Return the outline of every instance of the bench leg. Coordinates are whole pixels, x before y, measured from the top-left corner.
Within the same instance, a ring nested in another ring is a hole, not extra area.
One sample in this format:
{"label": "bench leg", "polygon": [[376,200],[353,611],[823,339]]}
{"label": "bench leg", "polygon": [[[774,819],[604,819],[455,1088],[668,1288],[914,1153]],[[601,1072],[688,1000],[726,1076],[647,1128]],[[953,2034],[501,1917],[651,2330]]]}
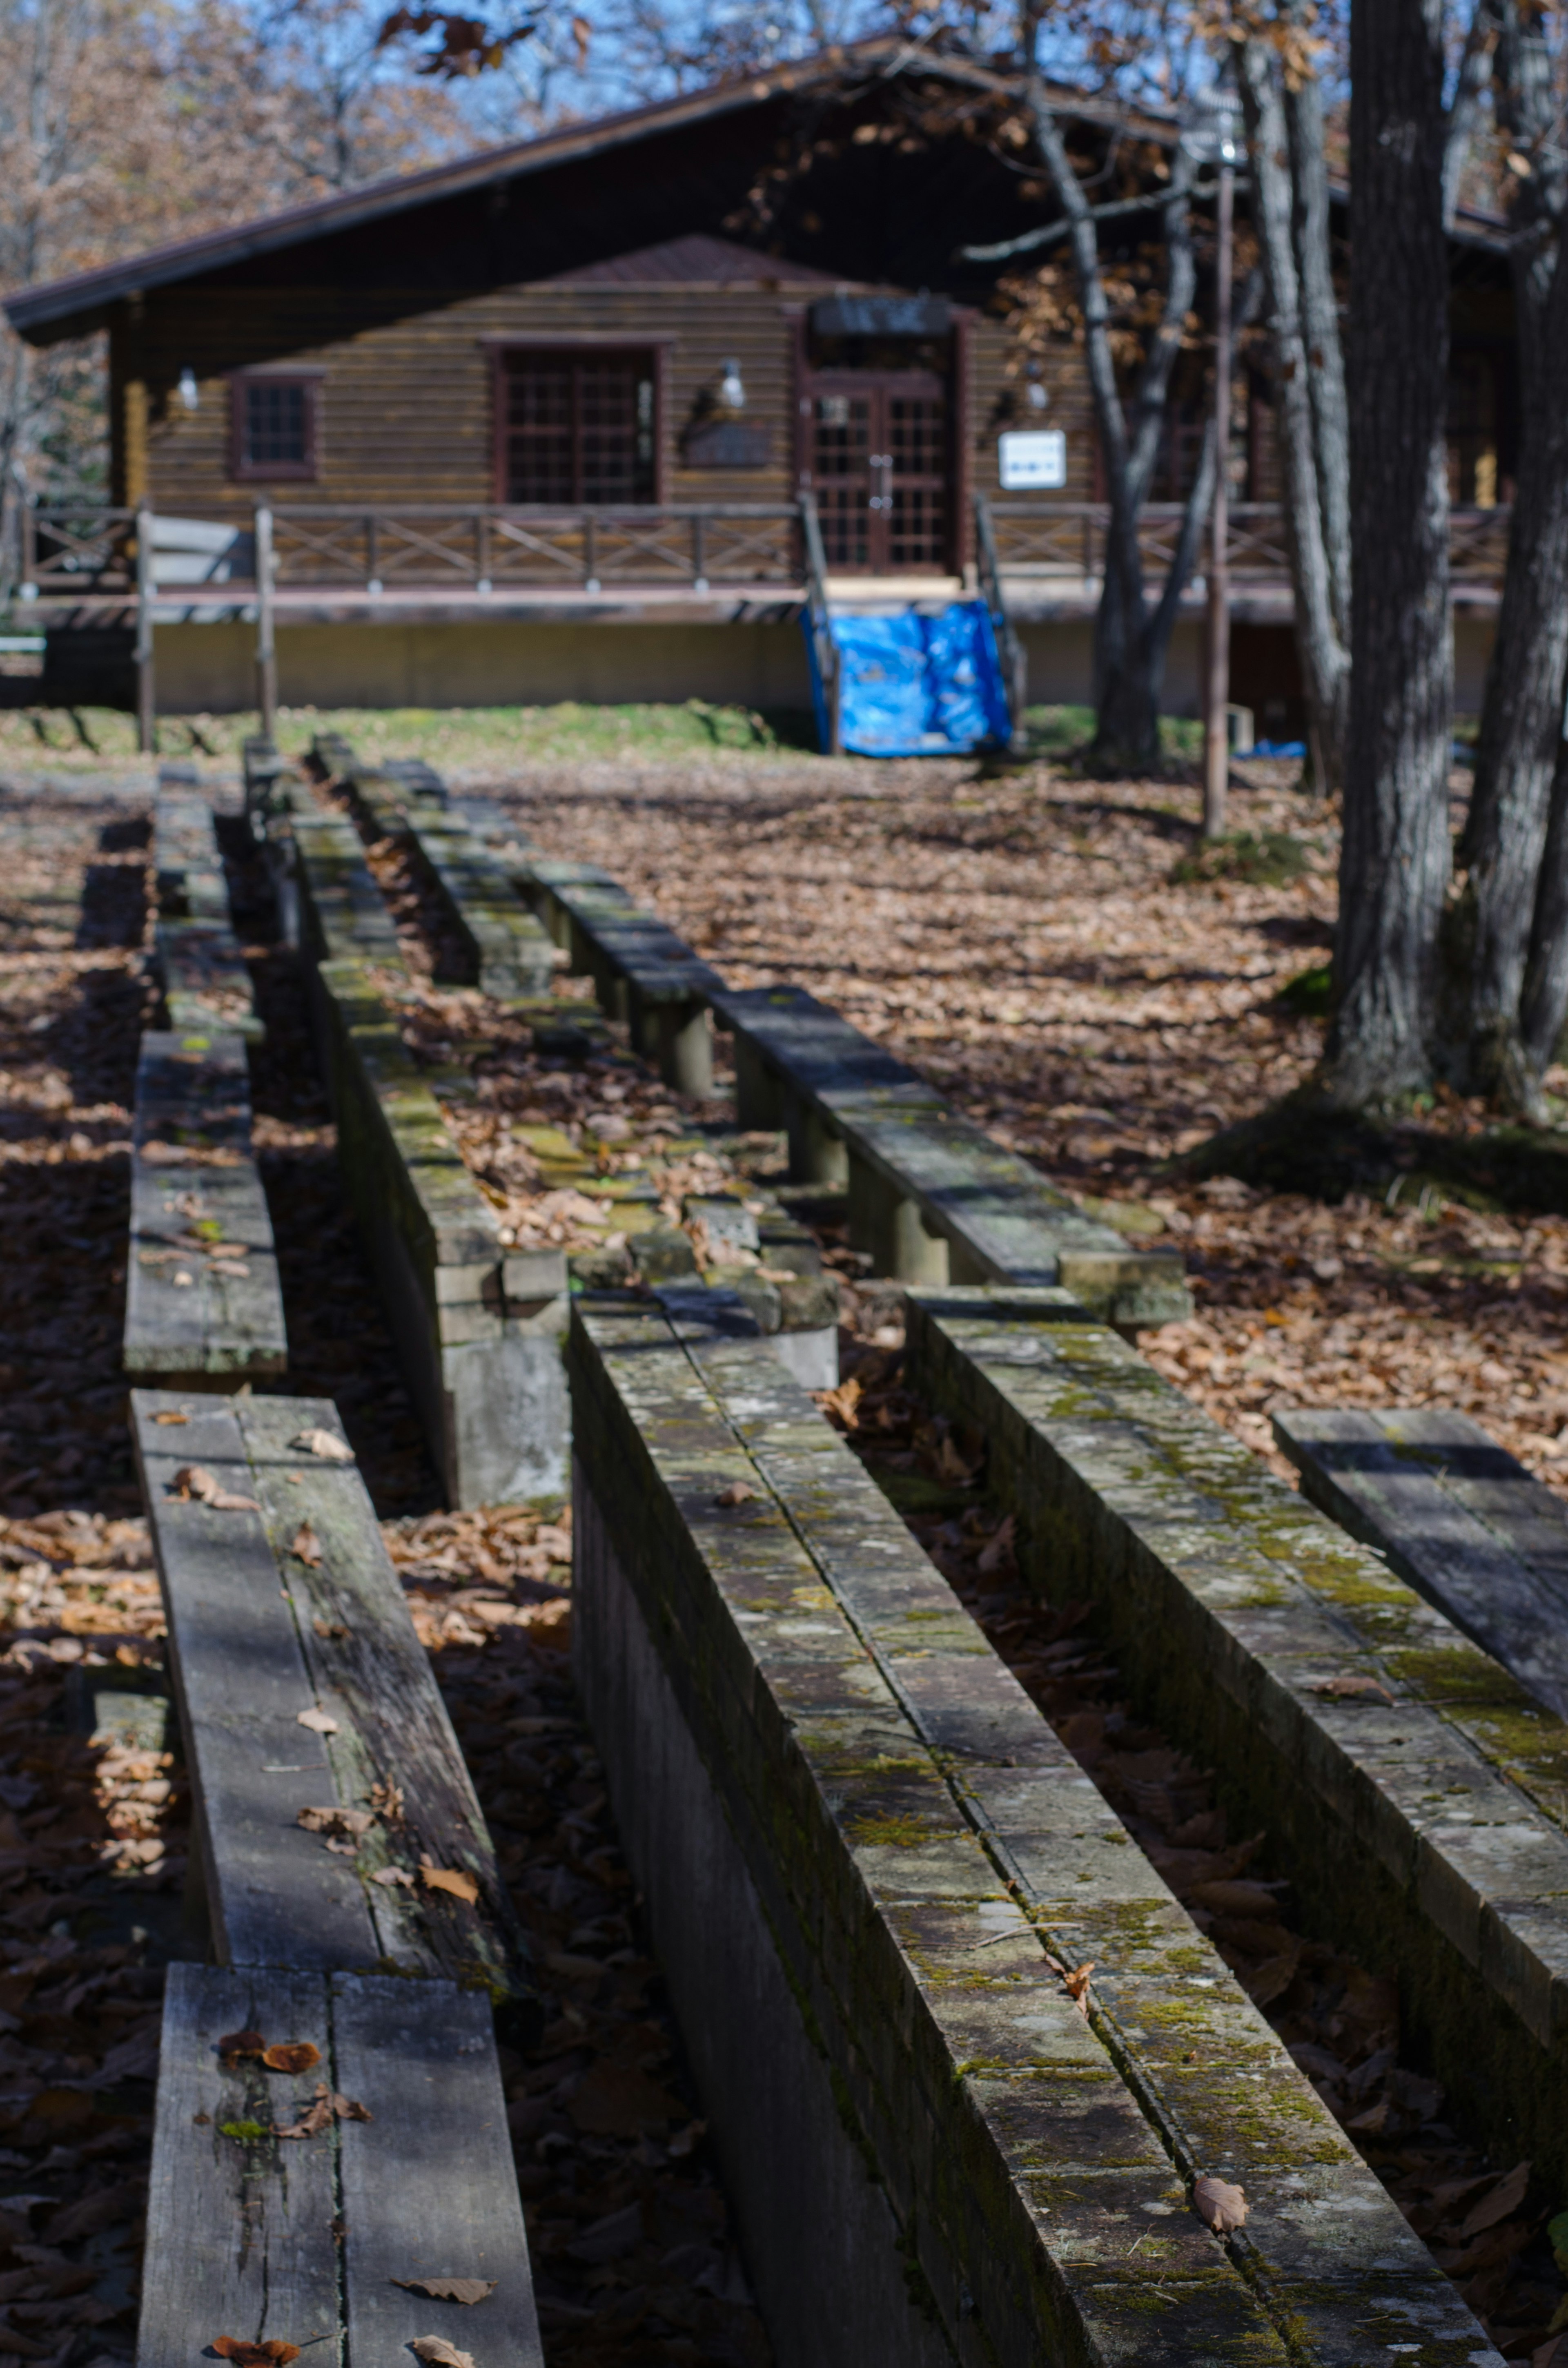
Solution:
{"label": "bench leg", "polygon": [[864,1162],[851,1156],[849,1163],[849,1236],[852,1247],[871,1256],[873,1272],[906,1282],[941,1286],[949,1282],[949,1251],[946,1240],[926,1231],[918,1202],[903,1195]]}
{"label": "bench leg", "polygon": [[791,1180],[817,1184],[832,1190],[844,1190],[849,1183],[850,1171],[848,1149],[842,1138],[833,1133],[818,1113],[785,1091],[784,1121],[789,1137]]}
{"label": "bench leg", "polygon": [[711,1096],[713,1089],[712,1035],[706,1007],[700,1004],[659,1007],[653,1030],[657,1048],[653,1053],[662,1079],[674,1089],[701,1099]]}
{"label": "bench leg", "polygon": [[736,1086],[735,1089],[737,1127],[744,1132],[776,1132],[783,1125],[783,1099],[777,1077],[763,1063],[753,1046],[737,1031],[733,1038]]}

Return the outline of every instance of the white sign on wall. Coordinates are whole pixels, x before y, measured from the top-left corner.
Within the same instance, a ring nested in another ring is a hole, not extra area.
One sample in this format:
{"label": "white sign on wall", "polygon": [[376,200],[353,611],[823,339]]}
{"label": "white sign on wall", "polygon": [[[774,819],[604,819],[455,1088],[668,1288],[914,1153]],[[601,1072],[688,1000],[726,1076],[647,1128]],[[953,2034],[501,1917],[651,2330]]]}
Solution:
{"label": "white sign on wall", "polygon": [[1014,430],[1002,433],[998,439],[999,481],[1003,490],[1059,490],[1066,485],[1066,435],[1062,429]]}

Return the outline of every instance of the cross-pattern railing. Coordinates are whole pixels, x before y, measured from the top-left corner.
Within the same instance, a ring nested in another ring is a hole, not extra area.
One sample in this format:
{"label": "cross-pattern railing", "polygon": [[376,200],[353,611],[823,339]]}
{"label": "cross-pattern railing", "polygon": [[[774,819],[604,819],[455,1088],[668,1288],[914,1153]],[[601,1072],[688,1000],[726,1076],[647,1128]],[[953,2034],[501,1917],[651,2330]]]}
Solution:
{"label": "cross-pattern railing", "polygon": [[[291,504],[271,510],[275,591],[409,591],[453,597],[642,588],[694,591],[766,586],[798,592],[807,576],[799,504],[718,504],[562,509],[444,505],[356,506]],[[138,592],[137,512],[121,507],[78,505],[21,510],[22,597],[75,600],[133,599]],[[1097,579],[1103,575],[1108,506],[1040,500],[991,503],[998,572],[1004,579]],[[249,518],[203,521],[161,516],[153,523],[152,594],[244,605],[255,596]],[[1290,579],[1284,513],[1277,505],[1238,504],[1230,508],[1228,552],[1231,577],[1243,586]],[[1451,512],[1451,568],[1457,583],[1497,585],[1506,566],[1510,511],[1502,507]],[[1169,563],[1180,528],[1181,506],[1151,503],[1142,514],[1139,540],[1152,577]],[[227,552],[205,547],[222,529],[234,539]],[[187,530],[209,527],[206,541]]]}

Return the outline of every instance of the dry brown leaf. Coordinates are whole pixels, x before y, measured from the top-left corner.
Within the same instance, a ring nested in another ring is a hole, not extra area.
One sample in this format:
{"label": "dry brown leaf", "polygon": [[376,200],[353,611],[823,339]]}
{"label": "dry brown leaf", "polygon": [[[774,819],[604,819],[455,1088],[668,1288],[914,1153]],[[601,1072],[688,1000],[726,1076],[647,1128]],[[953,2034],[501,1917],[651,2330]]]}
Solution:
{"label": "dry brown leaf", "polygon": [[1345,1674],[1316,1683],[1311,1690],[1318,1695],[1334,1699],[1369,1701],[1392,1706],[1395,1698],[1381,1681],[1367,1674]]}
{"label": "dry brown leaf", "polygon": [[306,1520],[301,1523],[290,1543],[290,1553],[309,1567],[314,1568],[322,1563],[323,1555],[321,1545],[310,1522]]}
{"label": "dry brown leaf", "polygon": [[386,1867],[376,1872],[370,1879],[381,1886],[387,1887],[399,1886],[411,1888],[415,1886],[415,1876],[402,1868]]}
{"label": "dry brown leaf", "polygon": [[182,1426],[188,1423],[189,1417],[182,1411],[165,1410],[154,1414],[153,1419],[155,1424],[161,1426]]}
{"label": "dry brown leaf", "polygon": [[470,2278],[416,2277],[410,2279],[395,2279],[391,2282],[405,2289],[433,2298],[451,2301],[470,2305],[483,2302],[494,2289],[499,2281]]}
{"label": "dry brown leaf", "polygon": [[297,2075],[312,2068],[321,2061],[320,2050],[312,2044],[308,2042],[276,2043],[261,2051],[261,2061],[268,2070]]}
{"label": "dry brown leaf", "polygon": [[1517,2165],[1472,2207],[1461,2224],[1460,2234],[1467,2240],[1513,2215],[1522,2205],[1528,2190],[1531,2166],[1528,2160]]}
{"label": "dry brown leaf", "polygon": [[435,1867],[427,1859],[421,1859],[420,1875],[426,1887],[443,1891],[472,1906],[477,1902],[479,1888],[476,1878],[465,1871]]}
{"label": "dry brown leaf", "polygon": [[848,1428],[854,1428],[858,1406],[864,1394],[864,1387],[858,1378],[852,1375],[835,1389],[818,1394],[816,1402],[823,1411],[831,1417],[835,1417]]}
{"label": "dry brown leaf", "polygon": [[727,1508],[733,1508],[756,1498],[756,1492],[744,1483],[737,1481],[730,1484],[717,1495],[713,1501],[716,1507]]}
{"label": "dry brown leaf", "polygon": [[403,1788],[392,1780],[380,1780],[370,1787],[370,1799],[376,1812],[393,1823],[401,1822],[403,1815],[404,1795]]}
{"label": "dry brown leaf", "polygon": [[1087,1961],[1075,1968],[1063,1972],[1062,1978],[1064,1987],[1074,2000],[1081,2006],[1085,1998],[1089,1988],[1089,1977],[1093,1971],[1096,1961]]}
{"label": "dry brown leaf", "polygon": [[255,2031],[243,2031],[220,2038],[217,2046],[220,2061],[225,2064],[233,2064],[250,2056],[259,2056],[267,2045],[262,2033]]}
{"label": "dry brown leaf", "polygon": [[327,1713],[315,1705],[297,1714],[297,1721],[301,1725],[324,1736],[338,1732],[338,1722]]}
{"label": "dry brown leaf", "polygon": [[977,1567],[982,1574],[989,1576],[996,1572],[1008,1558],[1013,1551],[1017,1524],[1015,1516],[1008,1514],[1000,1524],[978,1557]]}
{"label": "dry brown leaf", "polygon": [[324,1641],[335,1641],[347,1638],[351,1632],[345,1624],[329,1622],[317,1616],[312,1622],[313,1632]]}
{"label": "dry brown leaf", "polygon": [[312,1427],[302,1430],[289,1441],[290,1449],[306,1452],[320,1459],[347,1463],[355,1461],[354,1452],[346,1441],[321,1427]]}
{"label": "dry brown leaf", "polygon": [[210,2348],[218,2356],[236,2362],[236,2368],[286,2368],[301,2355],[300,2347],[275,2338],[259,2343],[225,2336],[214,2340]]}
{"label": "dry brown leaf", "polygon": [[376,1822],[375,1812],[347,1809],[333,1805],[303,1807],[297,1815],[296,1824],[307,1831],[332,1837],[355,1848],[358,1840]]}
{"label": "dry brown leaf", "polygon": [[411,2340],[408,2348],[430,2368],[475,2368],[472,2355],[438,2337],[424,2337]]}
{"label": "dry brown leaf", "polygon": [[318,2088],[315,2101],[290,2125],[272,2123],[272,2135],[286,2140],[308,2140],[331,2126],[334,2116],[330,2096],[324,2089]]}
{"label": "dry brown leaf", "polygon": [[244,1509],[260,1510],[256,1500],[224,1489],[214,1474],[204,1467],[194,1465],[181,1468],[175,1476],[171,1490],[178,1501],[199,1500],[219,1510]]}
{"label": "dry brown leaf", "polygon": [[1248,2216],[1248,2206],[1242,2187],[1205,2174],[1195,2181],[1192,2195],[1193,2204],[1200,2219],[1217,2235],[1225,2236],[1243,2226]]}
{"label": "dry brown leaf", "polygon": [[335,2092],[332,2098],[333,2108],[339,2120],[349,2120],[363,2123],[371,2123],[374,2118],[373,2113],[359,2101],[349,2099],[339,2093]]}

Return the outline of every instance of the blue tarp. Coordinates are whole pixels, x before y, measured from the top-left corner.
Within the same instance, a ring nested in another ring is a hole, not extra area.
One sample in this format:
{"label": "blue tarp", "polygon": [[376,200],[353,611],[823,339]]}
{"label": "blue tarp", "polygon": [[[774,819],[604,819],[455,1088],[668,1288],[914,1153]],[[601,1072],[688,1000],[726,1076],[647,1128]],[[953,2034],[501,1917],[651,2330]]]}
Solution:
{"label": "blue tarp", "polygon": [[[983,600],[954,604],[934,615],[909,610],[891,615],[831,615],[828,626],[840,656],[840,744],[848,752],[874,757],[961,753],[986,745],[1006,746],[1012,733],[1008,706],[990,613]],[[818,730],[824,750],[830,746],[828,712],[808,615],[805,621]]]}

